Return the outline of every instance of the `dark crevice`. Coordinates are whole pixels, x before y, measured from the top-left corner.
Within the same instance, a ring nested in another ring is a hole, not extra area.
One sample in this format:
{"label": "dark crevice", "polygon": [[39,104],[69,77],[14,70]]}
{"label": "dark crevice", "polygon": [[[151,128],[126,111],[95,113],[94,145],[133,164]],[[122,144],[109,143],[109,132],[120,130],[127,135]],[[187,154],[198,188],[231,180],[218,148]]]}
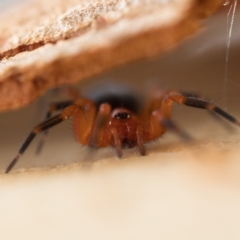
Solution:
{"label": "dark crevice", "polygon": [[20,45],[18,47],[10,49],[2,53],[0,53],[0,61],[5,58],[9,58],[14,56],[18,54],[23,52],[27,52],[32,51],[47,44],[56,44],[58,41],[62,40],[66,40],[77,37],[82,34],[87,32],[87,30],[89,30],[91,26],[91,24],[87,25],[82,28],[77,30],[77,31],[69,33],[65,36],[64,37],[60,37],[56,40],[50,41],[45,42],[44,40],[30,44],[26,44]]}
{"label": "dark crevice", "polygon": [[[9,58],[14,56],[18,54],[18,53],[30,51],[34,50],[46,44],[44,41],[39,41],[41,42],[37,42],[32,44],[24,44],[12,49],[6,51],[0,54],[0,60],[2,60],[4,58]],[[52,42],[50,43],[54,43],[56,42]]]}

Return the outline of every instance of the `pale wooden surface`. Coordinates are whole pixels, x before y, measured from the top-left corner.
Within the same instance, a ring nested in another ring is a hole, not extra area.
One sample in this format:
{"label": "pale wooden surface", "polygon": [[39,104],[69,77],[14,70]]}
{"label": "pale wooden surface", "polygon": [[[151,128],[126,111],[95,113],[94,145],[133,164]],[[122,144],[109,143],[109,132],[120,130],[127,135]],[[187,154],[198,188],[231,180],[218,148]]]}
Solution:
{"label": "pale wooden surface", "polygon": [[[233,145],[229,143],[223,148],[217,144],[211,144],[211,149],[206,151],[206,146],[191,148],[183,147],[172,152],[152,153],[144,159],[136,157],[118,162],[114,160],[99,162],[90,168],[80,169],[75,165],[63,170],[41,171],[1,176],[0,188],[1,192],[0,206],[1,218],[1,234],[4,239],[100,239],[233,239],[239,239],[240,204],[239,149],[239,142]],[[222,158],[215,158],[220,154]]]}

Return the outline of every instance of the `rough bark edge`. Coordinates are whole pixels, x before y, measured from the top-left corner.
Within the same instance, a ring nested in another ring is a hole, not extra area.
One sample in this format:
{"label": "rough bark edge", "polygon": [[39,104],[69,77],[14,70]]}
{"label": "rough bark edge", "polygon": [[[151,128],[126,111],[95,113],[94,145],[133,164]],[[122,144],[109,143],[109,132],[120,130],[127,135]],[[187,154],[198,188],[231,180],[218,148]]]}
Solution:
{"label": "rough bark edge", "polygon": [[[157,27],[122,40],[118,44],[92,49],[89,51],[78,53],[71,56],[60,56],[47,64],[40,64],[36,66],[31,65],[18,68],[14,67],[9,71],[2,74],[3,77],[0,82],[0,110],[15,109],[28,104],[42,94],[48,89],[62,84],[73,83],[87,78],[93,76],[113,67],[149,57],[152,57],[174,46],[184,38],[195,32],[199,27],[199,20],[212,12],[223,3],[219,0],[211,3],[205,0],[200,0],[188,11],[188,15],[176,24],[171,25],[167,27]],[[151,48],[145,47],[150,45]]]}

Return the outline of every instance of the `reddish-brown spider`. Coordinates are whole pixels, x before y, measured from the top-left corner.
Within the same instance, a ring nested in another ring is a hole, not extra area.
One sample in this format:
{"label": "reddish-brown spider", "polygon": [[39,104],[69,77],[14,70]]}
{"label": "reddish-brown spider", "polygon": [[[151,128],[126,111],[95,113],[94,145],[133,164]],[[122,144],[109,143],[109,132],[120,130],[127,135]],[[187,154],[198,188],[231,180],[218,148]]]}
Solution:
{"label": "reddish-brown spider", "polygon": [[[173,130],[183,138],[188,139],[188,135],[178,129],[174,123],[170,120],[173,102],[197,108],[207,109],[218,114],[234,124],[240,126],[240,122],[235,118],[223,110],[212,103],[201,99],[193,95],[185,94],[175,91],[164,91],[160,89],[155,89],[149,96],[147,101],[139,108],[136,99],[130,94],[125,94],[121,95],[113,94],[103,96],[98,99],[92,100],[82,97],[72,102],[65,102],[53,104],[47,114],[50,118],[35,127],[25,141],[19,151],[17,155],[8,166],[5,172],[6,174],[12,169],[33,139],[37,134],[46,130],[71,117],[73,118],[73,127],[75,136],[78,142],[83,145],[88,145],[97,148],[111,146],[115,148],[118,157],[122,157],[122,148],[126,148],[138,147],[141,155],[146,155],[145,143],[159,138],[168,129]],[[54,117],[50,117],[53,110],[60,110],[65,106],[61,113]]]}

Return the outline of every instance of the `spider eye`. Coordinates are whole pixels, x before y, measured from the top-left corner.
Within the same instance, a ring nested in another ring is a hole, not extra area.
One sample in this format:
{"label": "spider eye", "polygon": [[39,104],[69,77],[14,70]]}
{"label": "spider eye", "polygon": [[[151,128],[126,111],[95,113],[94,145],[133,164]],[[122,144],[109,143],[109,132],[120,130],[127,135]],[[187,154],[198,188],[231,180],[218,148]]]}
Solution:
{"label": "spider eye", "polygon": [[122,119],[120,120],[124,119],[128,119],[131,118],[131,114],[130,114],[126,112],[121,112],[116,114],[115,113],[114,118],[119,120]]}

